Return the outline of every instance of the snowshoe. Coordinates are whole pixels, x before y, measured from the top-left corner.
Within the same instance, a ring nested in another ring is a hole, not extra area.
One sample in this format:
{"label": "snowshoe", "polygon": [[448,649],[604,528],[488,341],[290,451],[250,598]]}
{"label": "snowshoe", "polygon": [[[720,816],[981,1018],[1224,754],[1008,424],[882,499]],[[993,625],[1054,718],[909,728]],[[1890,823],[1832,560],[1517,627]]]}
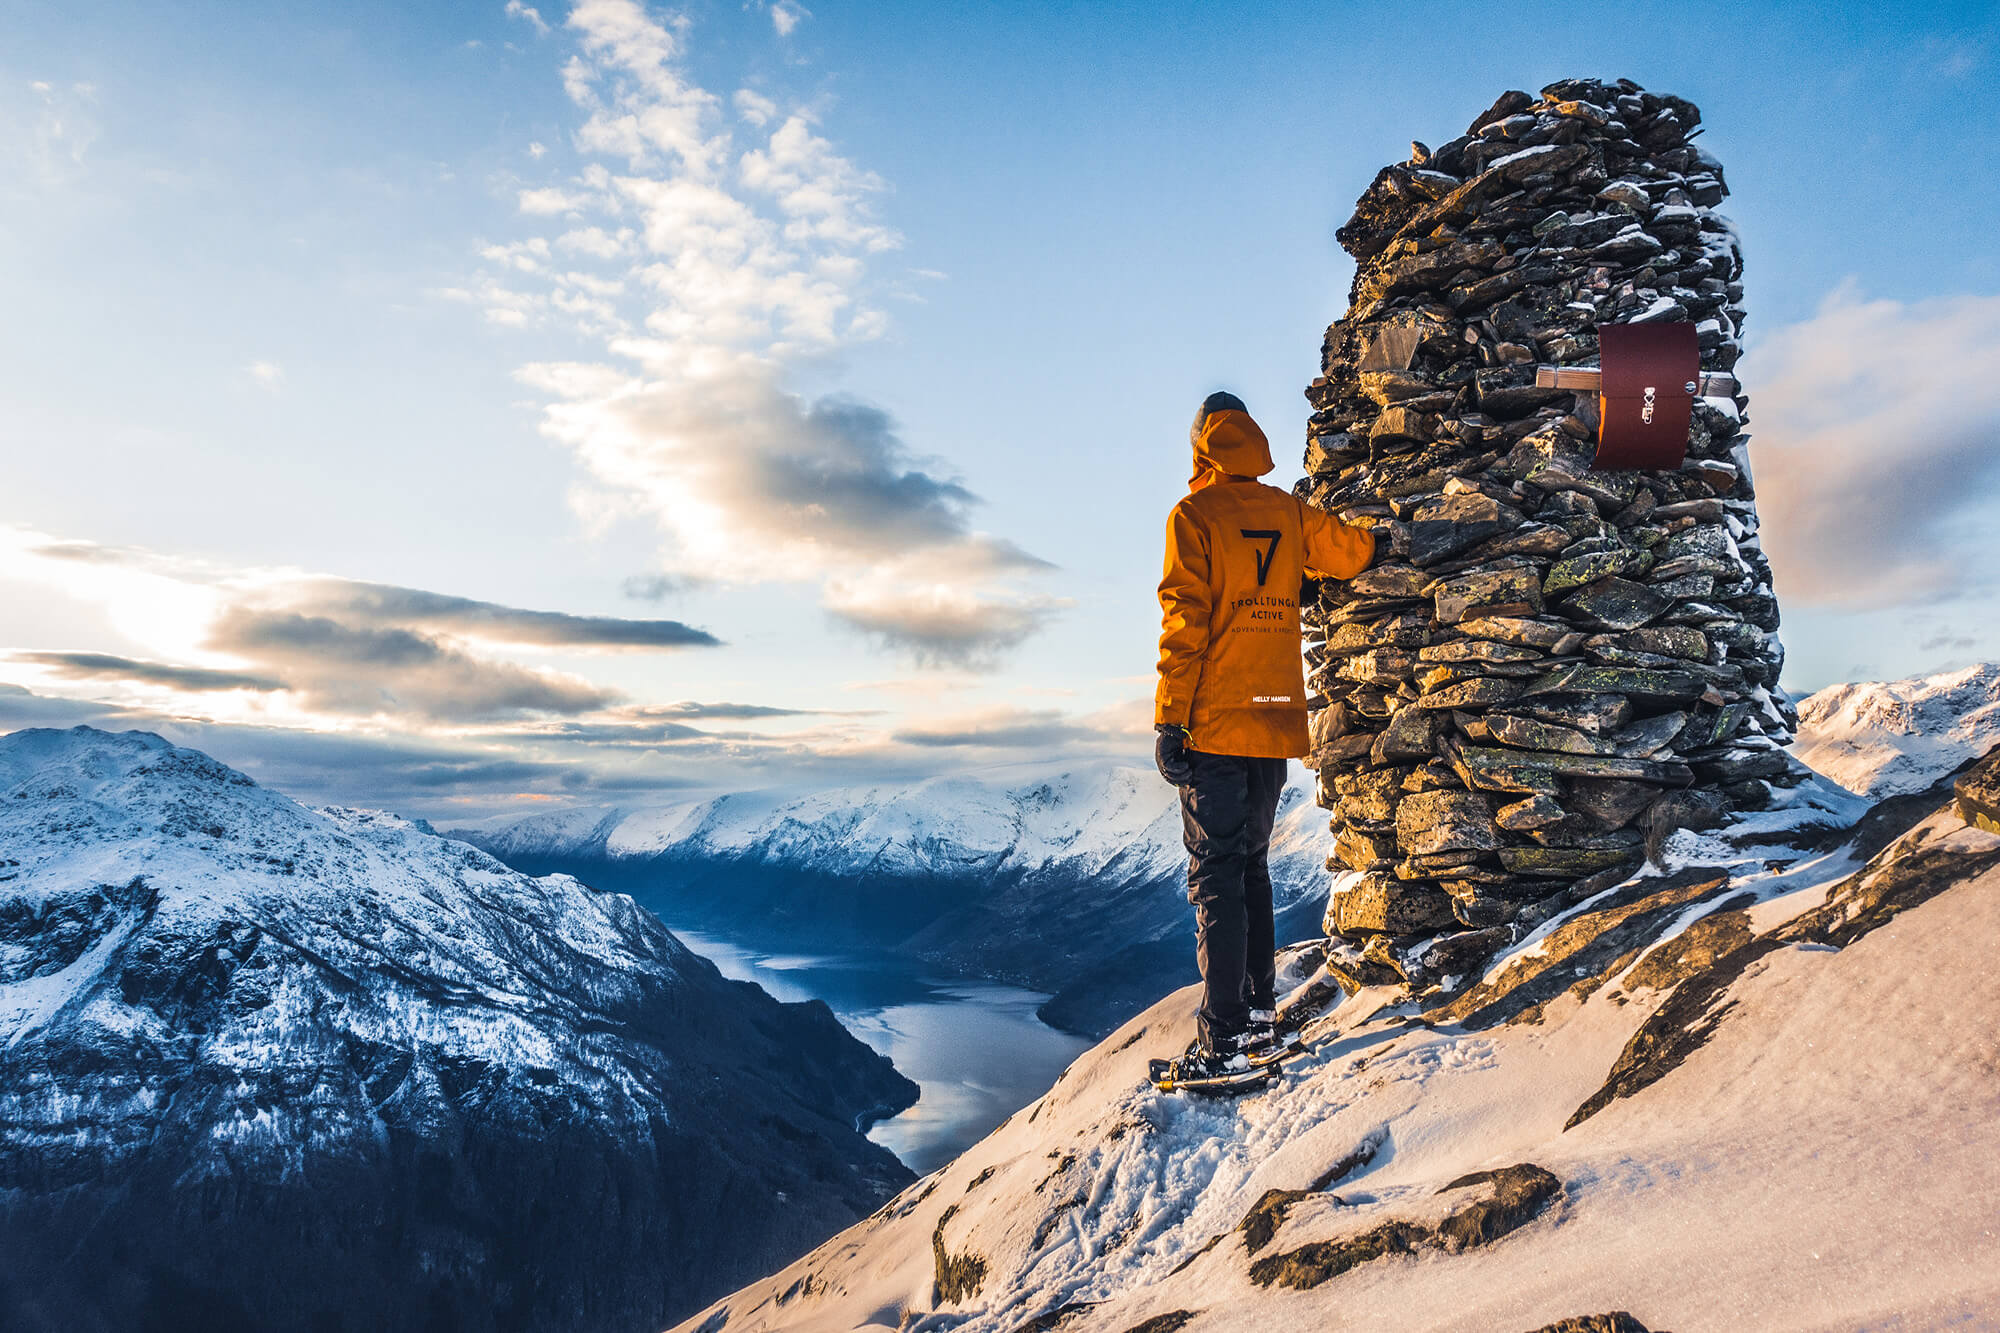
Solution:
{"label": "snowshoe", "polygon": [[1253,1068],[1268,1069],[1283,1063],[1297,1056],[1307,1053],[1310,1048],[1304,1041],[1296,1037],[1281,1043],[1275,1038],[1262,1049],[1248,1054],[1247,1058]]}
{"label": "snowshoe", "polygon": [[1252,1009],[1249,1028],[1232,1039],[1233,1048],[1249,1055],[1266,1051],[1278,1044],[1274,1012]]}
{"label": "snowshoe", "polygon": [[1180,1058],[1171,1060],[1154,1059],[1149,1064],[1149,1079],[1158,1090],[1233,1095],[1255,1090],[1276,1077],[1276,1069],[1269,1064],[1253,1062],[1252,1057],[1241,1050],[1222,1052],[1206,1049],[1197,1039]]}
{"label": "snowshoe", "polygon": [[1233,1049],[1243,1054],[1253,1067],[1262,1067],[1283,1062],[1308,1050],[1309,1046],[1296,1026],[1280,1022],[1282,1016],[1270,1010],[1251,1009],[1251,1026],[1246,1032],[1233,1039]]}

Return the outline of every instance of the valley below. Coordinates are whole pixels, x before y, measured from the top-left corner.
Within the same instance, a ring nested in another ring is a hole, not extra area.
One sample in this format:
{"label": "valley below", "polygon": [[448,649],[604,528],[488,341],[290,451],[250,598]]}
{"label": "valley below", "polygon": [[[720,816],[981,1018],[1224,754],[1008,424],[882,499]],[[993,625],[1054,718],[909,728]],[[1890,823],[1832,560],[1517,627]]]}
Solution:
{"label": "valley below", "polygon": [[[927,781],[811,792],[749,792],[659,808],[585,807],[451,831],[527,875],[569,874],[599,889],[626,894],[675,927],[742,941],[766,952],[856,952],[890,956],[939,976],[998,983],[1047,994],[1038,1015],[1053,1028],[1099,1039],[1162,996],[1194,979],[1193,913],[1185,898],[1186,859],[1175,793],[1151,770],[1098,762],[1062,769],[1000,769]],[[1308,795],[1309,772],[1296,768],[1282,799],[1270,855],[1280,941],[1316,936],[1325,904],[1324,817]]]}
{"label": "valley below", "polygon": [[916,1104],[870,1126],[867,1136],[921,1176],[943,1165],[1041,1094],[1089,1043],[1045,1024],[1036,1014],[1047,995],[999,983],[948,977],[899,956],[881,953],[762,950],[738,937],[676,927],[675,936],[733,980],[754,982],[782,1003],[825,1002],[848,1031],[886,1058],[921,1090]]}

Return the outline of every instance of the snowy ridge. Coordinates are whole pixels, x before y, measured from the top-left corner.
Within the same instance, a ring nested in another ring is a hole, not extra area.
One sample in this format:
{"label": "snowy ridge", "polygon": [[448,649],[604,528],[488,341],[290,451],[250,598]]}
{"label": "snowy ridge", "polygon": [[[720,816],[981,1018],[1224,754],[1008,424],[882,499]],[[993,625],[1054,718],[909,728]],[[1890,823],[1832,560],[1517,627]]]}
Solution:
{"label": "snowy ridge", "polygon": [[781,1005],[755,986],[727,981],[631,900],[558,875],[530,879],[475,848],[378,810],[308,809],[206,756],[145,733],[81,729],[0,735],[0,1254],[0,1327],[43,1328],[46,1310],[64,1310],[63,1327],[411,1327],[417,1310],[452,1327],[488,1326],[495,1307],[525,1327],[654,1326],[866,1213],[909,1174],[857,1131],[858,1120],[909,1105],[917,1091],[817,1005]]}
{"label": "snowy ridge", "polygon": [[[84,954],[58,968],[46,957],[0,985],[0,1044],[13,1048],[53,1019],[165,1040],[174,1034],[166,1018],[106,982],[119,942],[140,925],[192,935],[213,931],[226,921],[253,922],[310,937],[324,921],[352,926],[358,947],[423,973],[455,1000],[448,1023],[430,1007],[398,1004],[376,1016],[385,1028],[367,1035],[407,1042],[438,1042],[458,1053],[514,1063],[562,1064],[537,1011],[549,998],[530,945],[506,927],[517,923],[548,931],[547,948],[675,975],[698,960],[663,931],[636,940],[630,900],[594,892],[564,876],[530,881],[484,854],[384,812],[339,809],[309,810],[200,754],[145,733],[42,732],[17,733],[0,746],[0,788],[12,797],[0,810],[0,835],[17,867],[5,889],[11,914],[47,909],[80,884],[114,886],[148,907],[127,913]],[[278,1045],[278,1030],[311,996],[289,994],[289,977],[256,1023]],[[485,909],[472,930],[458,893]],[[259,1046],[257,1033],[245,1032],[245,1048]],[[267,1122],[263,1131],[280,1136],[285,1127]],[[592,983],[616,982],[611,971]]]}
{"label": "snowy ridge", "polygon": [[1921,791],[1946,774],[2000,742],[2000,663],[1983,663],[1957,670],[1892,682],[1862,682],[1831,686],[1812,695],[1799,706],[1800,725],[1793,753],[1810,767],[1852,790],[1875,799]]}
{"label": "snowy ridge", "polygon": [[[1175,878],[1185,867],[1176,795],[1152,770],[1113,764],[1063,767],[1011,767],[904,784],[880,784],[807,792],[752,792],[648,808],[602,807],[557,811],[462,831],[497,856],[548,858],[597,852],[612,858],[746,858],[807,866],[822,874],[1040,873],[1058,869],[1084,876],[1099,875],[1115,863],[1127,874]],[[1273,841],[1273,879],[1281,900],[1323,890],[1323,816],[1314,814],[1303,770],[1294,767]]]}
{"label": "snowy ridge", "polygon": [[[1148,1057],[1176,1052],[1191,1034],[1192,991],[1168,997],[1077,1060],[1050,1092],[955,1161],[814,1253],[687,1321],[699,1333],[873,1329],[967,1333],[1390,1329],[1527,1330],[1625,1310],[1637,1319],[1590,1329],[1800,1329],[1985,1327],[2000,1319],[1990,1200],[2000,1196],[2000,1158],[1991,1152],[2000,978],[1986,957],[2000,922],[2000,841],[1939,811],[1908,831],[1862,826],[1893,841],[1870,859],[1837,835],[1859,804],[1815,782],[1790,807],[1754,815],[1712,837],[1674,836],[1666,866],[1601,890],[1456,989],[1411,1002],[1383,988],[1332,1001],[1305,1030],[1312,1047],[1270,1089],[1233,1101],[1156,1094],[1143,1080]],[[1287,967],[1294,1003],[1326,991],[1311,945]]]}
{"label": "snowy ridge", "polygon": [[[803,942],[841,938],[922,958],[935,966],[1053,993],[1043,1017],[1073,1032],[1101,1036],[1192,972],[1192,912],[1186,900],[1186,860],[1176,794],[1153,770],[1103,763],[1062,767],[1017,766],[906,784],[881,784],[811,792],[754,792],[656,808],[569,810],[457,833],[527,871],[565,870],[595,884],[623,888],[668,919],[695,928],[713,922]],[[1271,853],[1274,898],[1289,939],[1316,929],[1326,892],[1324,815],[1312,802],[1304,770],[1296,767],[1281,800]]]}

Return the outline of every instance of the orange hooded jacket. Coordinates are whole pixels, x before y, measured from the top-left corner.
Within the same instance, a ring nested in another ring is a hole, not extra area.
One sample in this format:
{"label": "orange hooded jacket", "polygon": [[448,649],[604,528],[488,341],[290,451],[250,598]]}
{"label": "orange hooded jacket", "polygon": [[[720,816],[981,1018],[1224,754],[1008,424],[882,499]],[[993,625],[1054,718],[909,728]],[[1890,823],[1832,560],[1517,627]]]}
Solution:
{"label": "orange hooded jacket", "polygon": [[1375,553],[1373,533],[1340,522],[1283,491],[1255,480],[1274,469],[1265,435],[1246,411],[1226,410],[1210,414],[1195,439],[1190,494],[1175,506],[1168,521],[1163,575],[1158,592],[1163,614],[1155,720],[1188,728],[1191,748],[1205,753],[1274,758],[1306,755],[1308,740],[1298,597],[1303,575],[1349,579],[1366,568]]}

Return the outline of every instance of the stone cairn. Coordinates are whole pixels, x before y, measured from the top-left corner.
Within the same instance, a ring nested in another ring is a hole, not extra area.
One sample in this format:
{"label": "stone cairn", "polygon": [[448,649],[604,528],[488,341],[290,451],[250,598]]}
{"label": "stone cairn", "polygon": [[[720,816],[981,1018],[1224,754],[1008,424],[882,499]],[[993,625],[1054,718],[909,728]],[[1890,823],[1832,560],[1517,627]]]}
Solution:
{"label": "stone cairn", "polygon": [[1355,982],[1443,982],[1596,887],[1616,882],[1676,827],[1714,827],[1730,810],[1760,808],[1798,778],[1785,753],[1797,715],[1779,688],[1778,608],[1758,538],[1742,396],[1696,400],[1686,463],[1676,472],[1591,471],[1598,418],[1596,393],[1536,387],[1537,365],[1594,366],[1598,324],[1660,320],[1696,323],[1703,373],[1729,373],[1741,351],[1741,253],[1730,223],[1712,211],[1727,193],[1720,163],[1692,143],[1700,115],[1694,104],[1622,81],[1568,80],[1531,95],[1508,91],[1458,139],[1381,170],[1337,238],[1358,262],[1348,313],[1326,332],[1322,377],[1313,381],[1302,499],[1377,532],[1379,562],[1357,580],[1325,586],[1305,610],[1313,766],[1335,838],[1328,932],[1352,943],[1333,949],[1335,971]]}

